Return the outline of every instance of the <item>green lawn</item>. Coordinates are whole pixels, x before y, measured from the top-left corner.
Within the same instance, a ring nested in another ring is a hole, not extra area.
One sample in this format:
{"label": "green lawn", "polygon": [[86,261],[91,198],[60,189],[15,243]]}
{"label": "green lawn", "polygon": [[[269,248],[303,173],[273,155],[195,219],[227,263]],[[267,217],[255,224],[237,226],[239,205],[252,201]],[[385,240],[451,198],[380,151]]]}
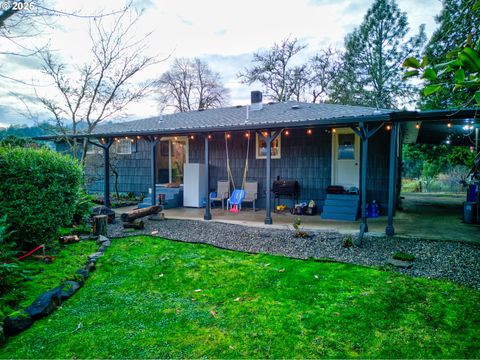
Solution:
{"label": "green lawn", "polygon": [[[98,245],[93,241],[83,241],[78,243],[67,245],[54,244],[48,247],[46,254],[55,256],[55,261],[49,264],[44,263],[42,260],[29,257],[20,262],[23,276],[32,280],[26,281],[20,277],[14,287],[6,292],[0,297],[0,320],[3,319],[2,314],[6,316],[13,312],[16,306],[23,308],[29,306],[41,293],[59,286],[64,280],[72,280],[76,271],[85,265],[89,254],[97,251]],[[40,250],[37,254],[43,254]]]}
{"label": "green lawn", "polygon": [[476,358],[480,357],[480,292],[447,282],[411,278],[385,271],[345,264],[295,260],[278,256],[254,255],[217,249],[207,245],[180,243],[149,237],[133,237],[115,240],[99,263],[96,272],[79,292],[48,318],[38,322],[30,329],[9,341],[0,351],[2,358],[99,358],[116,357],[143,358],[147,357],[164,358],[180,357],[185,358],[267,358],[365,357],[398,358]]}

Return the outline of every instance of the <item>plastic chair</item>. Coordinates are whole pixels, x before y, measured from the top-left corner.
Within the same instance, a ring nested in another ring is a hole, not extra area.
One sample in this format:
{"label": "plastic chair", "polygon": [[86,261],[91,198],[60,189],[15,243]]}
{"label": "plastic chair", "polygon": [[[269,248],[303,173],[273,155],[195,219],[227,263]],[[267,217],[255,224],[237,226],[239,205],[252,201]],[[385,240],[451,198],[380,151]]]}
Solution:
{"label": "plastic chair", "polygon": [[237,189],[239,190],[234,190],[232,194],[228,200],[227,201],[227,210],[237,213],[240,211],[242,202],[245,197],[245,191],[243,190]]}

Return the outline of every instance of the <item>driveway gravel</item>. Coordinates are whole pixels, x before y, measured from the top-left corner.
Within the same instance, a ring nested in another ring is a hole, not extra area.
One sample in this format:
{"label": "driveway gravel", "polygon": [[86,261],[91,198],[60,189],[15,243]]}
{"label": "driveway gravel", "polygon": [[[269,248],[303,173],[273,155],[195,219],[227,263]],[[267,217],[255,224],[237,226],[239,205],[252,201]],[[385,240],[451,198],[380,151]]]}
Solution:
{"label": "driveway gravel", "polygon": [[[326,258],[341,262],[371,266],[389,266],[394,270],[408,275],[429,278],[446,279],[475,288],[480,289],[480,246],[451,241],[437,241],[418,239],[365,235],[362,247],[343,247],[344,240],[348,235],[324,231],[309,231],[312,237],[305,239],[295,237],[292,229],[269,229],[216,222],[168,219],[161,221],[152,221],[144,219],[146,229],[136,231],[124,230],[120,220],[109,226],[109,237],[120,237],[143,234],[152,235],[168,239],[194,243],[206,243],[222,248],[253,253],[265,253],[303,259],[312,258]],[[408,269],[396,268],[388,264],[389,259],[397,252],[404,252],[414,255],[415,259],[412,267]]]}

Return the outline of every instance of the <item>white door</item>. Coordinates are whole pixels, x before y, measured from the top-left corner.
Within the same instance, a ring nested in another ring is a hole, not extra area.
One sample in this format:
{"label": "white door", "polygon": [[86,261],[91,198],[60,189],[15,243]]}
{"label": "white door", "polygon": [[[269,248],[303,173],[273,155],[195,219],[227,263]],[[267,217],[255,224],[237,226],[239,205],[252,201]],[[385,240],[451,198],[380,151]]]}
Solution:
{"label": "white door", "polygon": [[340,185],[347,189],[351,187],[359,187],[360,141],[359,137],[350,129],[344,128],[346,129],[336,129],[336,131],[332,133],[332,185]]}

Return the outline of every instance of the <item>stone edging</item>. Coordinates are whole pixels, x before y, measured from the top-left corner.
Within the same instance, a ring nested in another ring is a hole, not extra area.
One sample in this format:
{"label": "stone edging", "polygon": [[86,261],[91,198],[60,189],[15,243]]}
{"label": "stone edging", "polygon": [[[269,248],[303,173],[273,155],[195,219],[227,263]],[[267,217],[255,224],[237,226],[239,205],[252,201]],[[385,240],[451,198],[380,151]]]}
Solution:
{"label": "stone edging", "polygon": [[2,325],[0,323],[0,345],[4,343],[5,337],[14,336],[29,328],[35,321],[44,317],[50,314],[54,311],[65,301],[75,294],[78,289],[81,288],[91,272],[95,270],[95,263],[101,257],[111,244],[111,241],[107,237],[100,235],[96,241],[99,246],[98,251],[89,255],[85,266],[77,270],[75,274],[75,280],[70,280],[63,282],[60,286],[45,292],[36,298],[32,304],[26,308],[16,311],[5,318]]}

